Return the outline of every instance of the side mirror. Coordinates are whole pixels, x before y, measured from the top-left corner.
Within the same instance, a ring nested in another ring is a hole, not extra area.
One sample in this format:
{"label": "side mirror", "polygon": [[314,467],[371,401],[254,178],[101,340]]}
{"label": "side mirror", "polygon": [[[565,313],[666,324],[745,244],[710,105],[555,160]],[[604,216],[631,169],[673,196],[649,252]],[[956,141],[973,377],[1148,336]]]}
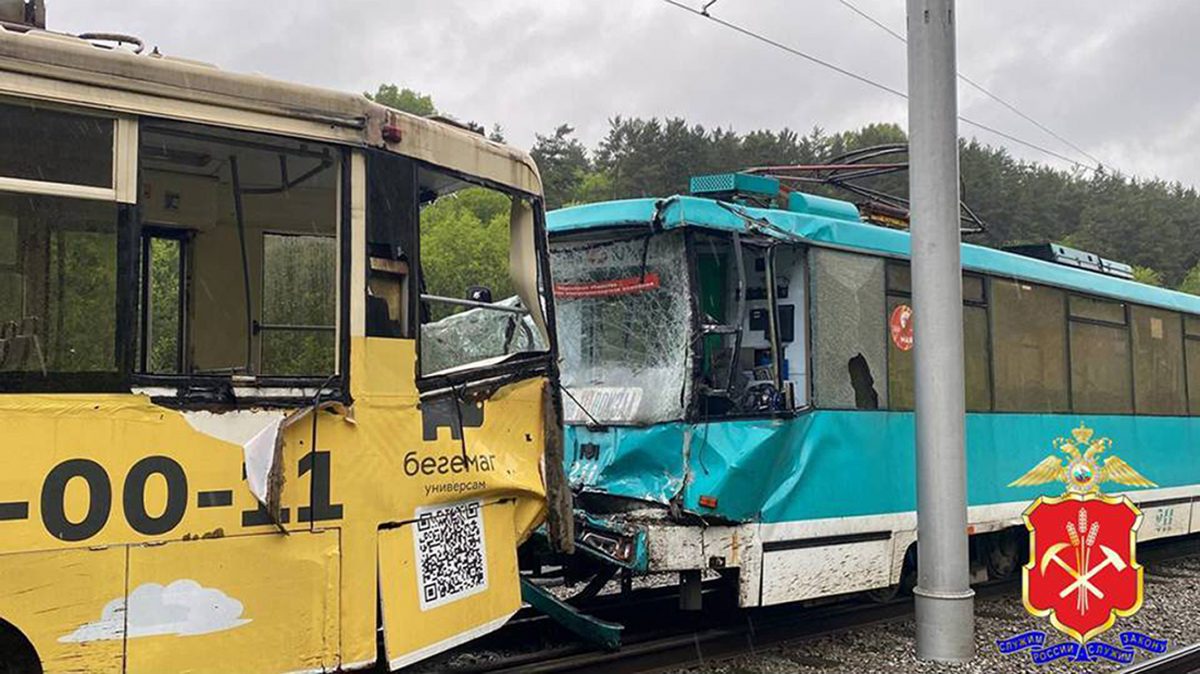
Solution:
{"label": "side mirror", "polygon": [[472,301],[491,304],[493,302],[491,289],[485,286],[472,286],[467,289],[466,298]]}

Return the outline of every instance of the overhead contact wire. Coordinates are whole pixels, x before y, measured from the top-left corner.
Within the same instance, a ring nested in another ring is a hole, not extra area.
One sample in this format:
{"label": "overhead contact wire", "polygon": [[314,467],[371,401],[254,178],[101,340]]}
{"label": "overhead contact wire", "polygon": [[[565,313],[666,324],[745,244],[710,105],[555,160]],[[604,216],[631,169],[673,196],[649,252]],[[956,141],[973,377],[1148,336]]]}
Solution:
{"label": "overhead contact wire", "polygon": [[[660,0],[669,5],[714,22],[719,25],[783,51],[882,91],[907,100],[909,96],[905,92],[874,80],[753,31],[737,24],[724,20],[675,0]],[[1074,167],[1093,172],[1101,171],[1100,166],[1090,166],[1067,156],[977,121],[960,115],[957,120],[969,125],[1028,148],[1058,159]]]}

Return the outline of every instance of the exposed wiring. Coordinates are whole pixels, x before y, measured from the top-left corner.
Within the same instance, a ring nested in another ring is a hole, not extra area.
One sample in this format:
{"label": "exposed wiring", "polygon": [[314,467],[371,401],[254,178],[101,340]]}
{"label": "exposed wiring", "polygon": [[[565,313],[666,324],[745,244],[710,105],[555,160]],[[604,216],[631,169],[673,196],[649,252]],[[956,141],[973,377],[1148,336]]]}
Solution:
{"label": "exposed wiring", "polygon": [[[755,32],[739,25],[708,14],[675,0],[660,0],[669,5],[707,19],[736,32],[838,73],[872,87],[907,100],[908,96],[905,92],[881,83]],[[1060,160],[1076,168],[1097,173],[1101,172],[1102,167],[1088,165],[1057,152],[963,116],[959,115],[958,120],[964,123]]]}
{"label": "exposed wiring", "polygon": [[568,389],[559,382],[558,387],[562,393],[566,394],[574,403],[592,422],[594,426],[603,426],[586,407],[582,405]]}
{"label": "exposed wiring", "polygon": [[[1102,161],[1079,146],[1022,111],[1015,106],[967,76],[961,72],[957,72],[957,77],[964,82],[1067,146],[1093,162],[1099,167],[1104,166]],[[847,0],[838,0],[839,3],[906,45],[908,39],[868,13]]]}

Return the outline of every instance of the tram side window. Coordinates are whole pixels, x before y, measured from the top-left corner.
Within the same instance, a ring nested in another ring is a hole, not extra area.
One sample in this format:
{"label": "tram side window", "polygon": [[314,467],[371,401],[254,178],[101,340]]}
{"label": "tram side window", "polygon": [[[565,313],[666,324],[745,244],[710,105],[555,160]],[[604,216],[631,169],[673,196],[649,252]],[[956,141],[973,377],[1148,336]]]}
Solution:
{"label": "tram side window", "polygon": [[118,372],[116,344],[117,264],[117,204],[46,196],[0,193],[0,278],[0,373],[19,373],[33,380],[44,380],[57,374]]}
{"label": "tram side window", "polygon": [[173,236],[161,236],[147,230],[143,235],[140,277],[142,291],[139,297],[139,312],[141,332],[139,359],[143,371],[150,373],[173,374],[180,372],[183,352],[184,299],[185,260],[184,239]]}
{"label": "tram side window", "polygon": [[1064,293],[1060,290],[1025,282],[992,278],[990,283],[991,295],[993,347],[993,368],[995,376],[995,402],[997,411],[1032,412],[1062,412],[1069,409],[1066,357],[1067,349],[1065,329],[1066,313]]}
{"label": "tram side window", "polygon": [[[141,309],[143,373],[163,375],[325,379],[337,371],[338,237],[341,155],[328,145],[191,124],[146,120],[140,129],[140,204],[144,227],[142,276]],[[173,327],[178,337],[167,336]]]}
{"label": "tram side window", "polygon": [[[912,318],[911,280],[909,264],[889,260],[887,267],[888,306],[885,330],[888,334],[888,376],[889,400],[893,409],[912,410],[915,403],[914,352],[912,348],[901,348],[914,343],[906,341],[905,335],[900,329],[906,315]],[[988,342],[988,318],[984,278],[971,274],[963,274],[963,309],[965,388],[965,402],[967,411],[989,411],[992,405]],[[891,336],[894,329],[898,335]]]}
{"label": "tram side window", "polygon": [[1186,316],[1185,321],[1185,340],[1186,368],[1188,375],[1189,410],[1192,415],[1200,415],[1200,317]]}
{"label": "tram side window", "polygon": [[1132,306],[1135,409],[1140,414],[1171,415],[1181,415],[1186,413],[1187,404],[1185,399],[1184,362],[1181,317],[1177,314],[1164,310],[1140,306]]}
{"label": "tram side window", "polygon": [[824,249],[814,249],[811,268],[814,357],[814,388],[817,405],[825,408],[880,409],[888,406],[885,331],[879,329],[885,315],[884,276],[884,259]]}
{"label": "tram side window", "polygon": [[1122,303],[1071,295],[1069,299],[1072,409],[1077,412],[1105,414],[1133,414],[1133,395],[1130,340],[1126,317],[1126,306]]}
{"label": "tram side window", "polygon": [[546,351],[548,341],[520,298],[516,280],[538,272],[524,267],[537,265],[532,250],[510,250],[511,235],[526,226],[532,227],[532,205],[522,197],[483,187],[446,172],[423,168],[418,171],[420,277],[420,375],[426,376],[469,365],[497,364],[514,354]]}
{"label": "tram side window", "polygon": [[[0,105],[0,390],[30,390],[61,387],[79,391],[116,388],[120,384],[121,356],[117,337],[119,211],[113,182],[115,120],[6,98]],[[91,199],[75,198],[87,190]]]}
{"label": "tram side window", "polygon": [[258,327],[261,341],[261,362],[263,372],[281,375],[302,375],[334,371],[337,295],[330,290],[336,287],[336,239],[331,236],[268,233],[263,235],[263,296],[262,321]]}
{"label": "tram side window", "polygon": [[10,101],[0,105],[0,176],[34,181],[110,188],[113,184],[114,125],[112,119],[61,111],[34,103]]}

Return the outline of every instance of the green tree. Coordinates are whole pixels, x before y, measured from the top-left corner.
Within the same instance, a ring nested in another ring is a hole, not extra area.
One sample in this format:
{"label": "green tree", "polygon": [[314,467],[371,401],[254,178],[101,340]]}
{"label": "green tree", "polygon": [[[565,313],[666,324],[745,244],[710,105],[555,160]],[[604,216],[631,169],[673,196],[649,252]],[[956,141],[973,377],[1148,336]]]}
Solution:
{"label": "green tree", "polygon": [[562,124],[550,135],[535,134],[535,143],[531,151],[531,155],[542,174],[547,209],[558,208],[574,200],[589,172],[590,165],[585,148],[579,140],[573,137],[574,128],[567,124]]}
{"label": "green tree", "polygon": [[1200,263],[1197,263],[1187,274],[1178,289],[1183,292],[1196,295],[1200,295]]}
{"label": "green tree", "polygon": [[[469,286],[489,286],[496,300],[511,296],[514,291],[509,275],[509,241],[511,198],[500,192],[483,188],[470,188],[441,197],[421,211],[421,261],[426,286],[423,292],[446,297],[463,298]],[[452,306],[440,303],[430,303],[431,317],[436,320],[455,312]]]}
{"label": "green tree", "polygon": [[1164,284],[1162,274],[1153,268],[1134,265],[1133,270],[1134,280],[1140,283],[1158,287],[1162,287]]}
{"label": "green tree", "polygon": [[375,93],[363,92],[367,98],[383,105],[405,112],[420,116],[430,116],[438,113],[431,97],[408,88],[401,88],[394,84],[380,84]]}

